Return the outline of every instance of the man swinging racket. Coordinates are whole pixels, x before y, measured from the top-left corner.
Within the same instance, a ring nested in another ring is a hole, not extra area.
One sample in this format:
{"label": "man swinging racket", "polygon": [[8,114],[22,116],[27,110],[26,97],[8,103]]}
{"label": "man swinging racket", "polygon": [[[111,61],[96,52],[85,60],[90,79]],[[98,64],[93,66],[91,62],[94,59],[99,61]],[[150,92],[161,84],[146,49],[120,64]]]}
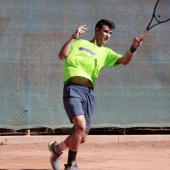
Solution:
{"label": "man swinging racket", "polygon": [[76,161],[76,157],[81,143],[84,143],[89,132],[93,116],[94,104],[94,94],[93,90],[95,85],[95,80],[96,80],[101,69],[108,66],[113,66],[121,64],[126,65],[131,61],[137,48],[142,44],[142,38],[136,37],[134,39],[129,51],[128,51],[123,55],[117,53],[109,48],[102,46],[110,39],[112,32],[115,27],[114,23],[105,19],[103,19],[96,23],[95,29],[95,33],[93,39],[89,41],[81,39],[76,40],[87,30],[85,25],[80,26],[63,47],[59,53],[58,57],[64,61],[64,77],[63,100],[64,108],[71,123],[73,123],[73,133],[69,136],[62,142],[58,144],[57,142],[50,142],[48,146],[52,154],[50,160],[52,166],[54,170],[59,170],[60,164],[60,158],[63,150],[68,149],[68,160],[66,165],[65,163],[65,170],[80,170]]}

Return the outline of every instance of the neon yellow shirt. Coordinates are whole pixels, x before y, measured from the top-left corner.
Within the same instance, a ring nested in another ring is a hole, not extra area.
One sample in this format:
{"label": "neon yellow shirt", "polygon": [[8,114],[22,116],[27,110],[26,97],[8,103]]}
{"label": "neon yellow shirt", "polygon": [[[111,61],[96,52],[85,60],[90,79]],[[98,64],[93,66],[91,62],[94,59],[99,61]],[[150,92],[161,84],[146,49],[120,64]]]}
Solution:
{"label": "neon yellow shirt", "polygon": [[64,66],[64,84],[66,84],[69,78],[76,76],[79,76],[84,77],[92,81],[93,87],[94,87],[95,80],[96,80],[98,76],[101,69],[107,66],[115,66],[116,61],[121,57],[121,55],[106,47],[99,47],[96,45],[86,40],[76,40],[71,47],[69,56],[65,59]]}

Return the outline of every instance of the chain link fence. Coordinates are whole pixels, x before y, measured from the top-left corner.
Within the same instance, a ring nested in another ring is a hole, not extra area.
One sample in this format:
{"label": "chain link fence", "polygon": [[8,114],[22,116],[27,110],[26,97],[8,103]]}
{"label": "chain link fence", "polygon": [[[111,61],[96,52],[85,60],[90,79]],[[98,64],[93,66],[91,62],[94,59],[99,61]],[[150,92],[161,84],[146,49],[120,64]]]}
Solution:
{"label": "chain link fence", "polygon": [[[89,40],[94,36],[94,28],[97,21],[104,18],[111,20],[115,23],[116,28],[113,32],[112,37],[107,46],[119,53],[124,54],[130,47],[134,37],[140,35],[147,25],[151,17],[155,1],[151,0],[143,0],[139,1],[133,0],[67,0],[28,0],[1,0],[0,3],[0,101],[0,128],[17,130],[35,128],[41,128],[45,127],[54,129],[61,128],[68,128],[72,126],[69,121],[64,110],[62,102],[63,74],[63,62],[57,58],[59,50],[74,32],[76,28],[83,24],[87,25],[87,31],[81,38]],[[99,128],[113,127],[120,128],[145,127],[170,127],[170,53],[169,49],[170,45],[170,28],[169,30],[170,22],[156,27],[148,33],[141,47],[136,53],[130,64],[126,66],[118,66],[114,68],[109,67],[101,71],[99,78],[96,83],[95,92],[96,100],[95,113],[92,128]]]}

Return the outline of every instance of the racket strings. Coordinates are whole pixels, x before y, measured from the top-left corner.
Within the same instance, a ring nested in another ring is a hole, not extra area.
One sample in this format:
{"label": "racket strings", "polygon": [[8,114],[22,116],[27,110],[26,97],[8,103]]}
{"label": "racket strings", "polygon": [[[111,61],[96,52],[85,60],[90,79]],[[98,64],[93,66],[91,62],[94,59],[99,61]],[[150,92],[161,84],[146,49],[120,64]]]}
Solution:
{"label": "racket strings", "polygon": [[155,19],[159,22],[165,22],[169,20],[170,20],[170,0],[159,0],[159,1],[156,7],[154,17],[155,15]]}

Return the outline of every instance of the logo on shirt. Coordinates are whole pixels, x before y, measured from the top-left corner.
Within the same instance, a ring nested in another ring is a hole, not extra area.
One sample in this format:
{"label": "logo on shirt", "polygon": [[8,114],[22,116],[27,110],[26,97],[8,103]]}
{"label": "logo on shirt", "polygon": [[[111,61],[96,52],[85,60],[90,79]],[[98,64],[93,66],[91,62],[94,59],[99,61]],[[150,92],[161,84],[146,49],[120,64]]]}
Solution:
{"label": "logo on shirt", "polygon": [[86,48],[82,47],[80,47],[79,50],[83,52],[83,53],[88,55],[89,56],[93,56],[91,57],[97,58],[95,55],[95,53]]}

